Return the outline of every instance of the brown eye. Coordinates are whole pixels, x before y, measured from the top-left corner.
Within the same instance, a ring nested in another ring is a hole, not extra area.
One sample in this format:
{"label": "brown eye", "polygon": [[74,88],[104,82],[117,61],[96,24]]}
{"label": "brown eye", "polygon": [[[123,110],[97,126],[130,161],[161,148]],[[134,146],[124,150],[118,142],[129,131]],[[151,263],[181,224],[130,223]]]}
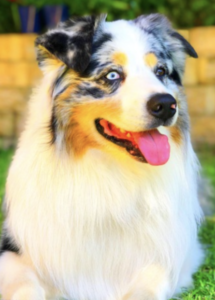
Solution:
{"label": "brown eye", "polygon": [[158,67],[155,72],[155,75],[159,77],[162,77],[166,75],[167,73],[166,69],[163,67]]}

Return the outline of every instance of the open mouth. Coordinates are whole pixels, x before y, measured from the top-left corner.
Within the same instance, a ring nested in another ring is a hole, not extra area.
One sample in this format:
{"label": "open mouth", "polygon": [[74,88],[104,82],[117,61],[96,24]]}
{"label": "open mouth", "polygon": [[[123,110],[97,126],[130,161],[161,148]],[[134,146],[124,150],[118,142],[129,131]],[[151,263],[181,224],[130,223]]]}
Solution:
{"label": "open mouth", "polygon": [[108,140],[117,145],[126,149],[129,154],[139,161],[148,163],[152,165],[162,165],[166,163],[169,159],[170,155],[170,148],[167,136],[162,134],[156,129],[151,130],[147,131],[137,132],[127,131],[117,127],[113,124],[104,119],[97,119],[95,122],[98,132],[104,137]]}

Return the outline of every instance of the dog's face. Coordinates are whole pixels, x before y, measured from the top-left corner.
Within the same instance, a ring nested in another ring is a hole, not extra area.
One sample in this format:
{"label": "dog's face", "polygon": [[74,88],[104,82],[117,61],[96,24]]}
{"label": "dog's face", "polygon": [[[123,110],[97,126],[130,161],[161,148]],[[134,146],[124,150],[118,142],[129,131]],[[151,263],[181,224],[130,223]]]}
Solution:
{"label": "dog's face", "polygon": [[[181,143],[187,127],[187,110],[181,84],[183,73],[186,53],[194,57],[198,56],[190,44],[181,36],[173,30],[165,17],[156,14],[147,16],[142,16],[132,21],[125,21],[105,22],[104,18],[85,17],[71,20],[37,39],[36,44],[38,48],[38,61],[45,73],[56,69],[56,78],[52,88],[53,110],[50,125],[54,144],[59,140],[78,157],[84,155],[89,148],[96,148],[117,155],[125,156],[129,159],[135,159],[141,162],[147,162],[153,165],[162,165],[168,161],[170,154],[169,137],[177,143]],[[167,135],[161,134],[164,130]]]}

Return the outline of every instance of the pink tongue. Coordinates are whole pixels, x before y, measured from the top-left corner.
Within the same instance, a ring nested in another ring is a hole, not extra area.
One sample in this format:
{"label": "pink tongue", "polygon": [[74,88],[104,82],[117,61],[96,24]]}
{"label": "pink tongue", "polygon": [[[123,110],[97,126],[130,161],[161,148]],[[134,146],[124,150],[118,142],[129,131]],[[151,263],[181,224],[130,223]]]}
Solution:
{"label": "pink tongue", "polygon": [[138,133],[134,133],[132,134],[134,139],[143,155],[148,163],[155,166],[162,165],[166,163],[169,159],[170,155],[170,148],[168,140],[168,137],[159,133],[158,130],[152,130],[150,131]]}

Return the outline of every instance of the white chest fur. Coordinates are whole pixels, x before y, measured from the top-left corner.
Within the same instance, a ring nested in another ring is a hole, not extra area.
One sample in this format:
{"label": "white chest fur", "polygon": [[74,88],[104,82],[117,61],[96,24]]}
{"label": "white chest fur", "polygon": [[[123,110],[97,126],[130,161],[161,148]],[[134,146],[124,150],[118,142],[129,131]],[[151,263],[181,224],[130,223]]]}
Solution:
{"label": "white chest fur", "polygon": [[[134,162],[131,166],[109,160],[94,151],[89,152],[83,160],[71,163],[66,156],[58,159],[53,152],[47,152],[32,144],[28,150],[28,155],[37,155],[37,159],[30,159],[26,161],[21,149],[17,152],[17,156],[11,168],[8,181],[8,203],[13,202],[8,220],[13,236],[23,247],[23,252],[29,256],[41,277],[58,287],[67,296],[98,300],[104,298],[104,294],[109,299],[124,289],[138,272],[152,263],[161,265],[173,278],[173,287],[177,284],[178,277],[182,266],[193,239],[196,235],[196,221],[200,218],[201,212],[197,200],[195,167],[195,158],[190,147],[185,158],[174,146],[170,161],[163,167],[154,167]],[[21,176],[16,176],[22,165],[24,170]],[[20,215],[25,216],[20,223]],[[13,182],[13,189],[9,188]]]}

